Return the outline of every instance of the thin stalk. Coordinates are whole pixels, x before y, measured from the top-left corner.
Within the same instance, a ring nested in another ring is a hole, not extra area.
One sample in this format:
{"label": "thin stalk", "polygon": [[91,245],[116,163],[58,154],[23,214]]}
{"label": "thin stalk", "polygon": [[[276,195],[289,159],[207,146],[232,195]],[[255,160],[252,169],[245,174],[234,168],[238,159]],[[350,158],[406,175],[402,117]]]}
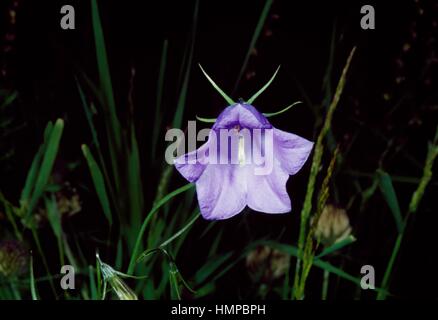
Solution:
{"label": "thin stalk", "polygon": [[330,272],[328,270],[324,270],[323,278],[322,293],[322,300],[327,300],[328,292],[329,282]]}
{"label": "thin stalk", "polygon": [[168,194],[153,207],[146,216],[137,237],[133,251],[131,257],[128,269],[127,274],[132,275],[134,271],[136,261],[138,257],[137,257],[143,236],[150,221],[159,208],[168,202],[172,198],[177,195],[188,190],[194,186],[192,183],[190,183]]}
{"label": "thin stalk", "polygon": [[[334,97],[330,105],[322,128],[318,136],[312,161],[311,170],[304,203],[301,213],[300,230],[298,244],[299,254],[297,258],[294,281],[294,292],[296,287],[300,282],[301,262],[301,257],[303,256],[303,252],[306,236],[306,231],[310,214],[312,209],[312,200],[315,187],[316,178],[320,169],[324,146],[323,143],[325,137],[330,128],[332,118],[342,94],[346,80],[346,76],[356,48],[354,47],[350,53],[341,75]],[[296,295],[292,292],[292,298]]]}

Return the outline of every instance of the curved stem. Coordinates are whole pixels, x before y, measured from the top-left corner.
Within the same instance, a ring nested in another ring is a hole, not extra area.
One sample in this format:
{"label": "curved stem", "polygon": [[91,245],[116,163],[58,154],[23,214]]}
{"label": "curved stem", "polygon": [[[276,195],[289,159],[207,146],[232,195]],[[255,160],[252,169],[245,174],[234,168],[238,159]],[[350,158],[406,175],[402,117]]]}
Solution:
{"label": "curved stem", "polygon": [[134,270],[138,252],[140,247],[142,238],[149,223],[154,214],[158,211],[158,209],[166,203],[172,198],[177,195],[188,190],[194,186],[192,183],[190,183],[168,194],[159,201],[149,212],[144,220],[139,233],[137,237],[133,251],[131,257],[128,269],[127,274],[131,275]]}

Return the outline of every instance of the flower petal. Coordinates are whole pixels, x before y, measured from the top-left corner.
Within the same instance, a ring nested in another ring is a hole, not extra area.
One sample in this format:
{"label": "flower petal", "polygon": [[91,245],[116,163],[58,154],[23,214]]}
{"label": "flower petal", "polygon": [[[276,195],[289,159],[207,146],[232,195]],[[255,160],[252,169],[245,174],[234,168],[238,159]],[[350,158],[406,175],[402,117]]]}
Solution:
{"label": "flower petal", "polygon": [[288,173],[281,168],[277,162],[274,166],[272,173],[268,175],[258,175],[252,174],[248,175],[248,191],[247,198],[248,206],[252,209],[260,212],[271,213],[285,213],[291,211],[291,201],[286,189],[286,184],[289,177]]}
{"label": "flower petal", "polygon": [[240,103],[228,107],[219,115],[212,129],[232,128],[237,125],[244,128],[270,128],[272,127],[268,120],[259,112],[252,106],[247,104],[240,104]]}
{"label": "flower petal", "polygon": [[224,164],[209,164],[196,183],[197,196],[201,213],[205,219],[216,220],[227,219],[241,212],[246,207],[246,183],[244,171],[244,167],[238,165]]}
{"label": "flower petal", "polygon": [[[285,213],[291,211],[291,201],[286,189],[286,184],[290,174],[282,168],[280,161],[276,157],[273,146],[274,142],[272,131],[270,137],[267,130],[264,135],[253,135],[253,161],[251,165],[248,165],[247,178],[247,202],[249,207],[254,210],[267,213]],[[264,145],[264,152],[261,154],[261,146]],[[265,139],[262,145],[262,139]],[[255,160],[257,157],[259,160]]]}
{"label": "flower petal", "polygon": [[275,157],[280,161],[281,165],[286,171],[289,175],[293,175],[297,173],[302,167],[306,161],[313,147],[314,143],[297,135],[290,133],[274,128],[274,147]]}
{"label": "flower petal", "polygon": [[183,155],[177,158],[174,162],[175,168],[179,171],[182,176],[190,182],[196,181],[201,175],[204,171],[207,165],[205,158],[208,154],[208,150],[210,145],[208,141],[199,148],[198,149]]}

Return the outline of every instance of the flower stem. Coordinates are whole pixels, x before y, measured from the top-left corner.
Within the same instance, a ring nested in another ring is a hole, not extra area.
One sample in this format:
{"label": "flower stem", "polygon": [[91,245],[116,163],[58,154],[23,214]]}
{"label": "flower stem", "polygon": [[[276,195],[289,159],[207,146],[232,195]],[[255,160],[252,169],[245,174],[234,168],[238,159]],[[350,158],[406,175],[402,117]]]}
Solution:
{"label": "flower stem", "polygon": [[159,201],[149,212],[144,220],[140,230],[137,237],[133,251],[131,257],[128,269],[127,274],[132,275],[134,271],[135,265],[136,260],[143,236],[149,223],[153,216],[158,210],[162,206],[168,202],[169,200],[175,196],[188,190],[194,186],[195,184],[189,183],[168,194]]}

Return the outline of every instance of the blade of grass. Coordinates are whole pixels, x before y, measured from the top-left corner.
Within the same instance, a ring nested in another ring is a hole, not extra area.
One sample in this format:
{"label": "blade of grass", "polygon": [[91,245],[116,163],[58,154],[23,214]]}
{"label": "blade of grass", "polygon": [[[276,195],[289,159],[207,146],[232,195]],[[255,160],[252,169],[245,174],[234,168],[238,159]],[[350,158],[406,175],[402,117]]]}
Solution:
{"label": "blade of grass", "polygon": [[37,177],[38,171],[40,167],[44,152],[45,148],[45,144],[43,143],[40,147],[33,160],[30,168],[27,175],[24,187],[23,186],[22,192],[20,198],[20,205],[24,208],[25,206],[26,208],[29,203],[31,194],[35,185],[35,182]]}
{"label": "blade of grass", "polygon": [[351,244],[356,241],[356,238],[354,236],[350,235],[348,237],[338,242],[337,242],[329,247],[324,249],[320,254],[315,257],[317,258],[321,258],[332,253],[337,251],[346,246]]}
{"label": "blade of grass", "polygon": [[98,7],[96,0],[91,1],[92,21],[96,50],[96,55],[101,89],[104,93],[103,97],[106,105],[109,109],[109,115],[114,136],[117,148],[120,148],[120,134],[119,122],[117,118],[115,102],[110,72],[109,69],[104,37]]}
{"label": "blade of grass", "polygon": [[[313,265],[321,269],[325,270],[353,283],[360,286],[360,278],[354,276],[331,264],[316,257],[314,257],[313,261]],[[299,250],[297,247],[272,241],[263,241],[253,245],[257,245],[264,244],[295,257],[298,258],[299,254]],[[376,292],[385,291],[380,288],[376,288]]]}
{"label": "blade of grass", "polygon": [[0,106],[0,109],[2,109],[7,106],[13,103],[18,96],[18,92],[16,91],[14,91],[6,96]]}
{"label": "blade of grass", "polygon": [[61,225],[60,213],[58,212],[56,200],[53,194],[52,194],[50,198],[44,196],[44,200],[46,208],[48,219],[54,233],[57,238],[61,237],[62,230]]}
{"label": "blade of grass", "polygon": [[144,233],[151,219],[161,206],[162,206],[175,196],[179,194],[188,190],[194,186],[192,183],[190,183],[183,186],[168,194],[159,201],[149,212],[144,220],[140,230],[137,237],[136,241],[130,261],[128,269],[127,274],[131,275],[133,272],[135,267],[135,263],[138,257],[138,253]]}
{"label": "blade of grass", "polygon": [[195,282],[199,285],[200,284],[201,284],[205,281],[224,264],[231,258],[233,254],[232,252],[228,252],[228,253],[209,258],[208,262],[199,269],[196,273],[194,277]]}
{"label": "blade of grass", "polygon": [[388,173],[387,173],[382,170],[378,170],[377,172],[379,179],[379,185],[382,193],[393,215],[396,225],[399,234],[403,228],[403,220],[400,209],[398,200],[392,182],[391,178]]}
{"label": "blade of grass", "polygon": [[[93,143],[97,150],[97,154],[100,166],[102,170],[103,175],[105,179],[106,185],[108,187],[108,191],[116,212],[118,213],[120,212],[118,203],[117,203],[111,179],[110,179],[105,161],[102,152],[100,143],[98,137],[97,131],[94,125],[93,120],[93,114],[91,110],[93,107],[92,105],[90,106],[87,101],[84,93],[77,79],[76,82],[82,104],[87,120],[92,136]],[[85,75],[84,76],[87,81],[90,81]]]}
{"label": "blade of grass", "polygon": [[128,185],[129,189],[128,195],[129,194],[130,201],[129,202],[131,214],[131,229],[137,232],[137,228],[141,225],[141,220],[144,203],[143,202],[143,188],[141,170],[140,160],[140,156],[137,139],[136,140],[135,129],[134,124],[131,124],[131,142],[130,140],[131,148],[128,157],[128,177],[129,181]]}
{"label": "blade of grass", "polygon": [[92,178],[94,186],[104,213],[108,221],[110,226],[112,225],[112,216],[111,209],[106,189],[103,176],[101,171],[94,158],[90,151],[86,145],[82,145],[82,151],[87,162]]}
{"label": "blade of grass", "polygon": [[[189,229],[200,216],[200,212],[198,211],[197,211],[194,216],[187,224],[168,239],[166,240],[157,247],[162,248],[168,245],[183,234],[183,233]],[[145,251],[138,257],[137,261],[143,260],[145,257],[151,253],[151,249],[149,249]]]}
{"label": "blade of grass", "polygon": [[51,174],[54,162],[57,155],[62,134],[64,126],[64,123],[62,119],[58,119],[55,124],[49,135],[46,148],[38,174],[36,178],[34,189],[30,198],[30,201],[25,218],[25,222],[29,219],[30,215],[37,204],[38,201],[43,193],[48,181]]}
{"label": "blade of grass", "polygon": [[89,277],[90,285],[89,283],[91,294],[91,299],[94,300],[98,300],[98,292],[97,290],[93,266],[90,265],[89,268]]}
{"label": "blade of grass", "polygon": [[108,138],[108,143],[113,177],[115,185],[114,189],[122,193],[122,187],[120,184],[119,164],[120,165],[118,157],[121,153],[122,147],[121,141],[122,137],[122,133],[117,115],[115,102],[112,85],[111,77],[108,63],[104,37],[97,4],[96,0],[91,0],[92,19],[93,29],[95,41],[96,53],[100,83],[100,88],[103,92],[103,95],[99,95],[102,100],[102,106],[104,110],[105,122]]}
{"label": "blade of grass", "polygon": [[154,159],[156,158],[157,146],[158,138],[160,130],[162,123],[162,103],[164,88],[164,82],[167,60],[168,44],[168,40],[166,39],[163,44],[163,46],[161,55],[159,73],[158,78],[156,98],[155,113],[155,117],[153,129],[152,138],[151,158]]}
{"label": "blade of grass", "polygon": [[39,300],[37,291],[36,286],[34,274],[33,261],[33,256],[31,251],[30,256],[30,288],[31,292],[32,300]]}

